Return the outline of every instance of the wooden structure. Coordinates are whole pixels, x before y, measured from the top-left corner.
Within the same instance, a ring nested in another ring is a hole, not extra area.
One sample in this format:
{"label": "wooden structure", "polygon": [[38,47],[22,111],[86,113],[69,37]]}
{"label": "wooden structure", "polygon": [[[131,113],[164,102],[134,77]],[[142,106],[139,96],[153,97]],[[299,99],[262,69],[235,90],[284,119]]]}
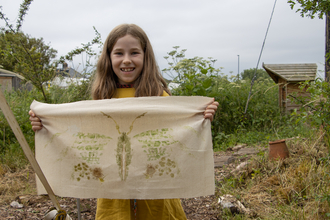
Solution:
{"label": "wooden structure", "polygon": [[[24,77],[16,73],[6,70],[0,68],[0,87],[3,92],[6,91],[10,92],[11,91],[14,89],[21,89],[25,86],[21,83],[24,79]],[[32,85],[29,83],[27,83],[25,88],[29,90],[31,90],[32,89]]]}
{"label": "wooden structure", "polygon": [[269,75],[274,81],[274,82],[278,84],[279,90],[279,106],[284,113],[289,113],[295,109],[299,110],[300,105],[290,100],[290,96],[293,96],[292,92],[299,96],[309,96],[306,86],[303,91],[299,87],[301,82],[310,81],[314,81],[316,76],[317,70],[317,65],[314,63],[305,63],[303,64],[263,64],[263,67]]}

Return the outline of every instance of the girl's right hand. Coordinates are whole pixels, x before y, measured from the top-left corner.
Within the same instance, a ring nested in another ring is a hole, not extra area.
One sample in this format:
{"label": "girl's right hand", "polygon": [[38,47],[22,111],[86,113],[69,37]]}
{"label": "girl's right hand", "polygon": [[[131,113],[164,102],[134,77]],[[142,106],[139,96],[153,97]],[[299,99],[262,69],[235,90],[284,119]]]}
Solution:
{"label": "girl's right hand", "polygon": [[35,132],[42,129],[43,126],[41,121],[35,114],[31,109],[29,112],[30,117],[29,120],[31,121],[32,129]]}

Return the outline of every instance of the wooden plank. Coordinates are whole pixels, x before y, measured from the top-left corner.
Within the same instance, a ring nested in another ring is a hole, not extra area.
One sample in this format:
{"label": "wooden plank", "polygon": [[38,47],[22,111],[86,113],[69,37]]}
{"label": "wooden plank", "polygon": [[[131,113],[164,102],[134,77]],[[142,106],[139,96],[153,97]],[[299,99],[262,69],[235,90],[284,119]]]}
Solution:
{"label": "wooden plank", "polygon": [[310,78],[315,78],[316,75],[314,74],[298,73],[289,73],[287,72],[283,73],[279,73],[278,71],[278,75],[279,74],[285,78],[290,77],[296,77],[296,78],[298,77],[303,78],[307,78],[305,77]]}
{"label": "wooden plank", "polygon": [[301,90],[301,88],[304,92],[305,91],[310,87],[308,86],[301,87],[303,86],[299,83],[289,83],[288,86],[288,88],[293,89],[297,89]]}
{"label": "wooden plank", "polygon": [[299,88],[292,88],[288,87],[288,93],[298,92],[299,93],[309,93],[305,91],[307,90],[302,90]]}
{"label": "wooden plank", "polygon": [[302,106],[289,106],[288,105],[287,110],[289,110],[289,111],[297,109],[297,111],[300,111],[301,107]]}
{"label": "wooden plank", "polygon": [[12,77],[0,77],[0,81],[1,89],[4,93],[5,90],[9,91],[12,91]]}
{"label": "wooden plank", "polygon": [[317,64],[313,63],[302,63],[298,64],[264,64],[265,67],[275,69],[292,68],[317,68]]}
{"label": "wooden plank", "polygon": [[315,73],[315,70],[317,69],[311,69],[307,68],[309,69],[305,68],[307,69],[298,68],[294,69],[291,69],[287,68],[289,69],[284,69],[276,70],[276,69],[273,71],[280,72],[295,72],[310,73]]}
{"label": "wooden plank", "polygon": [[305,77],[297,76],[299,77],[295,76],[282,76],[282,78],[283,78],[289,83],[297,83],[309,81],[313,81],[316,79],[313,77]]}
{"label": "wooden plank", "polygon": [[315,75],[308,75],[304,74],[300,75],[288,74],[281,74],[280,77],[281,75],[283,79],[284,78],[288,80],[289,79],[296,79],[294,80],[301,78],[301,79],[305,79],[305,78],[314,80],[315,79]]}
{"label": "wooden plank", "polygon": [[29,146],[17,121],[6,100],[4,95],[0,89],[0,107],[11,128],[17,139],[23,150],[33,169],[39,178],[46,190],[50,198],[54,205],[57,210],[60,210],[61,208],[56,198],[54,193],[49,184],[41,169],[32,152]]}

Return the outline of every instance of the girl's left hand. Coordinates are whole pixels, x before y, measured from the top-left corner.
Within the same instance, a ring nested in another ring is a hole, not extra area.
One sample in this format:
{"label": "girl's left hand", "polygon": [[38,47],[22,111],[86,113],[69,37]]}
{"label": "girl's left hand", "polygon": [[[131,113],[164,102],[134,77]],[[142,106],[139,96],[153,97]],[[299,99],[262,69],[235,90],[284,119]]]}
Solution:
{"label": "girl's left hand", "polygon": [[204,112],[204,118],[206,119],[210,119],[210,120],[212,123],[215,113],[217,110],[219,103],[215,101],[212,104],[208,105],[205,111]]}

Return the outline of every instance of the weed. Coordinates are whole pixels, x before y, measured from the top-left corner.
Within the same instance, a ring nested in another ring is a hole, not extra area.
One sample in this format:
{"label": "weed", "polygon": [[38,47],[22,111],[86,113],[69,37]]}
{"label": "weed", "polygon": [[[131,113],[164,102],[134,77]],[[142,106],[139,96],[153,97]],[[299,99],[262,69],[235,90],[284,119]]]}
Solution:
{"label": "weed", "polygon": [[[289,158],[283,160],[271,161],[267,159],[268,155],[264,154],[255,155],[248,165],[248,169],[243,173],[233,174],[225,179],[220,183],[221,187],[220,194],[231,194],[241,198],[239,200],[255,211],[260,219],[323,219],[328,218],[330,211],[330,184],[328,152],[327,147],[314,132],[314,137],[293,139],[287,142],[291,154]],[[226,219],[235,219],[229,214],[225,212],[220,216]],[[248,219],[247,216],[242,219]]]}

